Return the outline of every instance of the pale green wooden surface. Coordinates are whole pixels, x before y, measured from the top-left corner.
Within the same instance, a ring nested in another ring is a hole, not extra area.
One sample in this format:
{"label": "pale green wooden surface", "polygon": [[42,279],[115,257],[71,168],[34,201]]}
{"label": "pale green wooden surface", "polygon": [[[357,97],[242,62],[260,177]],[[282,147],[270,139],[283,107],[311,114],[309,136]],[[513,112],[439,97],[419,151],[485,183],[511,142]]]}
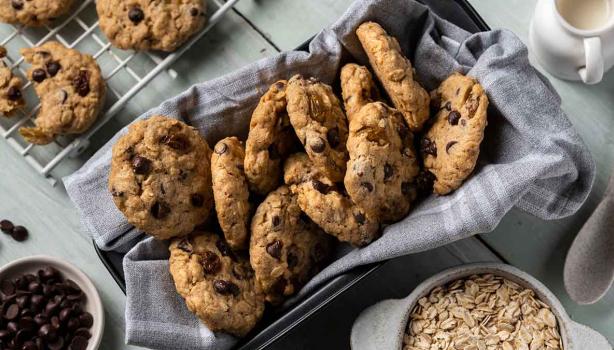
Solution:
{"label": "pale green wooden surface", "polygon": [[[562,269],[564,256],[573,237],[597,202],[604,189],[612,162],[612,133],[614,129],[614,74],[609,74],[601,84],[591,87],[551,79],[563,99],[563,107],[589,146],[597,162],[598,176],[591,198],[579,214],[571,218],[555,222],[545,222],[515,210],[506,216],[495,232],[483,236],[488,243],[513,264],[533,274],[547,284],[561,299],[574,319],[599,330],[614,342],[614,294],[610,293],[603,302],[594,306],[578,306],[570,302],[562,286]],[[104,140],[125,122],[153,106],[164,97],[181,91],[193,83],[217,77],[258,59],[276,53],[275,49],[288,50],[302,43],[341,15],[351,0],[315,0],[307,1],[285,0],[242,0],[236,8],[238,12],[231,13],[184,57],[175,67],[181,77],[174,81],[165,73],[155,80],[146,93],[138,95],[120,115],[119,121],[111,124],[97,135],[97,140]],[[132,347],[123,345],[123,315],[125,298],[97,258],[88,238],[81,233],[77,214],[62,188],[52,188],[1,140],[0,142],[0,215],[30,227],[32,237],[25,243],[18,244],[3,236],[0,239],[0,265],[20,257],[35,254],[49,254],[63,257],[75,263],[91,276],[102,295],[107,313],[107,325],[102,349],[127,349]],[[528,26],[534,3],[528,0],[497,1],[487,0],[470,0],[493,28],[509,28],[526,41]],[[70,171],[78,166],[82,160],[72,160],[58,169],[59,173]]]}

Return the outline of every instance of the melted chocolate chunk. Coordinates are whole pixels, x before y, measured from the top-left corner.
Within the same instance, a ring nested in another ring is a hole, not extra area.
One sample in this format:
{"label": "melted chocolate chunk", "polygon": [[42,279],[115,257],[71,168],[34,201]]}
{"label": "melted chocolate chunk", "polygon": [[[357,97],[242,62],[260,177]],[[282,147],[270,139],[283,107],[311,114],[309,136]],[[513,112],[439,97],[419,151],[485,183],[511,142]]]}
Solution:
{"label": "melted chocolate chunk", "polygon": [[206,251],[200,258],[200,262],[203,268],[204,274],[215,274],[220,271],[222,266],[221,261],[217,254],[210,251]]}
{"label": "melted chocolate chunk", "polygon": [[451,111],[448,116],[448,121],[450,125],[457,125],[461,117],[461,114],[457,111]]}
{"label": "melted chocolate chunk", "polygon": [[55,61],[50,61],[46,63],[46,70],[50,77],[54,77],[60,70],[62,68],[59,62]]}
{"label": "melted chocolate chunk", "polygon": [[192,245],[191,244],[188,239],[183,239],[178,243],[177,248],[183,251],[191,254],[193,251]]}
{"label": "melted chocolate chunk", "polygon": [[43,81],[47,78],[47,74],[44,70],[39,68],[32,71],[32,80],[33,80],[38,83],[42,82]]}
{"label": "melted chocolate chunk", "polygon": [[213,287],[216,292],[222,295],[231,295],[235,296],[239,295],[240,291],[239,287],[235,284],[229,281],[223,280],[215,280],[213,283]]}
{"label": "melted chocolate chunk", "polygon": [[137,24],[141,22],[144,18],[144,13],[141,8],[135,6],[130,9],[128,15],[129,19],[135,24]]}
{"label": "melted chocolate chunk", "polygon": [[79,96],[83,97],[87,96],[90,92],[89,75],[90,77],[89,71],[84,70],[80,70],[78,76],[73,79],[73,85]]}
{"label": "melted chocolate chunk", "polygon": [[22,98],[22,94],[19,88],[15,87],[16,86],[12,86],[8,89],[7,94],[7,96],[9,100],[14,101],[20,100]]}
{"label": "melted chocolate chunk", "polygon": [[180,135],[173,134],[171,135],[167,135],[162,138],[161,142],[166,145],[174,149],[179,151],[183,151],[189,148],[189,141],[184,137]]}
{"label": "melted chocolate chunk", "polygon": [[435,142],[431,141],[428,137],[424,137],[421,142],[421,149],[424,154],[430,154],[435,157],[437,156],[437,148]]}
{"label": "melted chocolate chunk", "polygon": [[278,260],[280,260],[281,256],[281,252],[283,247],[283,243],[280,240],[276,240],[271,243],[270,243],[266,246],[266,250],[269,255]]}
{"label": "melted chocolate chunk", "polygon": [[144,157],[138,155],[133,157],[132,162],[132,167],[135,174],[141,175],[145,175],[149,173],[151,169],[151,161],[148,159]]}
{"label": "melted chocolate chunk", "polygon": [[16,10],[22,10],[24,5],[23,2],[23,0],[12,0],[11,2],[11,6]]}

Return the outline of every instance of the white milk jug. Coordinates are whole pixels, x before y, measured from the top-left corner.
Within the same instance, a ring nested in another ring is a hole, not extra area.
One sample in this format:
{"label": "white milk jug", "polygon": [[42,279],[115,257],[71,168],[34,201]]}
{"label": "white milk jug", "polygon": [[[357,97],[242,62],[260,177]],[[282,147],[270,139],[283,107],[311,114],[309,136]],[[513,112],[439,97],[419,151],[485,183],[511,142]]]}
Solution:
{"label": "white milk jug", "polygon": [[614,0],[538,0],[530,29],[530,48],[541,64],[552,74],[560,78],[570,80],[581,80],[587,84],[595,84],[601,81],[605,72],[614,65]]}

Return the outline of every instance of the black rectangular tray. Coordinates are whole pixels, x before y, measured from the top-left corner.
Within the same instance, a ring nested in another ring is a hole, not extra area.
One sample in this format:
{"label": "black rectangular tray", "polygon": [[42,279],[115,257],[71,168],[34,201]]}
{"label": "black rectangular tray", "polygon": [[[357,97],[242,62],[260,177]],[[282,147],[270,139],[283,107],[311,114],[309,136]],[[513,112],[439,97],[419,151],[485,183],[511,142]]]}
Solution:
{"label": "black rectangular tray", "polygon": [[[384,262],[358,267],[349,272],[335,278],[328,282],[287,309],[267,310],[259,326],[237,344],[237,349],[264,349],[289,332],[301,323],[321,310],[335,298],[346,291],[382,266]],[[467,0],[417,0],[427,6],[437,15],[472,33],[491,30],[486,23]],[[121,289],[125,294],[125,284],[123,268],[123,254],[100,250],[94,242],[95,250],[100,259]],[[308,51],[309,43],[308,41],[296,49],[303,51]]]}

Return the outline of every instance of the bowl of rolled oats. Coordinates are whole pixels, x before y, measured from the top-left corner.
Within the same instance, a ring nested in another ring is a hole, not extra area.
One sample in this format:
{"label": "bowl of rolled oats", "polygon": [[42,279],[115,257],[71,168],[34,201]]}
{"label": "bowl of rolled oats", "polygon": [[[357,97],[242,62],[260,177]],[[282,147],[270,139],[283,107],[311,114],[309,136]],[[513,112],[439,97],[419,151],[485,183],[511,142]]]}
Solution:
{"label": "bowl of rolled oats", "polygon": [[361,313],[353,325],[351,337],[352,350],[375,349],[428,350],[450,349],[470,350],[612,350],[611,346],[603,335],[585,326],[572,321],[557,298],[540,282],[525,272],[505,264],[481,263],[460,266],[446,270],[424,281],[407,298],[385,300],[368,308]]}

